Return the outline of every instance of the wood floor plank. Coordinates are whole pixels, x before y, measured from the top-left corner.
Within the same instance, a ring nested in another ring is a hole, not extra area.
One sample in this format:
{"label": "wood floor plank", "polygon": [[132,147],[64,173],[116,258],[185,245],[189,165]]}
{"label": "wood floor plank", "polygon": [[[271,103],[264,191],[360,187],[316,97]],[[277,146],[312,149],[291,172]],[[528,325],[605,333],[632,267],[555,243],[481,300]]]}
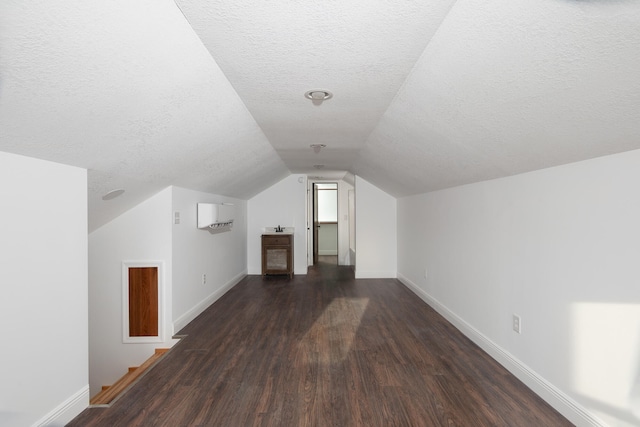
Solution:
{"label": "wood floor plank", "polygon": [[145,426],[490,426],[567,426],[571,424],[395,279],[355,279],[350,268],[321,263],[306,275],[292,278],[248,276],[179,333],[186,336],[145,376],[109,408],[87,409],[68,425],[85,427],[110,425]]}

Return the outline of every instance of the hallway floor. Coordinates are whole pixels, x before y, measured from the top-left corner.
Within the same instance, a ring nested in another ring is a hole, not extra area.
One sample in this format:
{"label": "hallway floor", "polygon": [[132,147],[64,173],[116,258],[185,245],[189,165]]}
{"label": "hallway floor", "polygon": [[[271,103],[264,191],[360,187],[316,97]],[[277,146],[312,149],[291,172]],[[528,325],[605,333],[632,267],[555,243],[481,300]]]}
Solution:
{"label": "hallway floor", "polygon": [[131,389],[109,408],[91,408],[84,411],[68,426],[322,426],[536,426],[567,426],[571,424],[395,279],[354,279],[352,267],[339,267],[330,262],[320,262],[306,275],[292,278],[248,276],[179,333],[186,336],[147,374]]}

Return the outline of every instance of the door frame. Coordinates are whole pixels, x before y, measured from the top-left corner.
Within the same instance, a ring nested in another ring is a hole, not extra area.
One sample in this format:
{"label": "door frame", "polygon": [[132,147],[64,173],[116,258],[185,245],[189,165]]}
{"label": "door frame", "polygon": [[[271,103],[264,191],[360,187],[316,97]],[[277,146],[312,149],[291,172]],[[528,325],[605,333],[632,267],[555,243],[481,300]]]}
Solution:
{"label": "door frame", "polygon": [[312,215],[312,223],[313,257],[313,265],[316,265],[318,262],[318,246],[319,248],[318,239],[319,229],[320,225],[318,219],[318,200],[319,190],[316,182],[312,182],[312,197],[313,199],[312,204],[313,208]]}
{"label": "door frame", "polygon": [[317,264],[318,260],[318,228],[320,225],[318,220],[317,205],[317,194],[318,190],[316,184],[336,184],[336,196],[337,234],[338,234],[337,253],[338,260],[337,265],[339,265],[340,250],[339,239],[341,226],[339,217],[340,209],[340,199],[339,195],[341,190],[339,179],[331,179],[313,180],[309,179],[307,191],[307,210],[308,214],[307,223],[307,252],[308,267]]}

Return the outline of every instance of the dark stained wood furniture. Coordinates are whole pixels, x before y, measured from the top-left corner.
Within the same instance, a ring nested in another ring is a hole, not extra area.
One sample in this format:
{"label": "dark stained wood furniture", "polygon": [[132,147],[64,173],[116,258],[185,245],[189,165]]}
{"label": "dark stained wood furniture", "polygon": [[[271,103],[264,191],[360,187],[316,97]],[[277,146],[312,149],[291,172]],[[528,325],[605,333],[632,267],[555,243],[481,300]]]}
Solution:
{"label": "dark stained wood furniture", "polygon": [[262,234],[262,275],[284,275],[293,276],[294,270],[293,249],[294,245],[293,234],[289,233],[279,233],[275,234]]}

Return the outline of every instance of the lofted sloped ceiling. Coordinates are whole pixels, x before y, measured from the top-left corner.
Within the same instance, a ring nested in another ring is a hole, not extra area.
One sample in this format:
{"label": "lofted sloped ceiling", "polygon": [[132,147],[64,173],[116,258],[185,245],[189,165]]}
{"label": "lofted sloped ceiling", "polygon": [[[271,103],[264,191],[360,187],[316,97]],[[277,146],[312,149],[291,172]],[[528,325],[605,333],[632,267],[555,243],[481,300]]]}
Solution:
{"label": "lofted sloped ceiling", "polygon": [[[89,227],[93,230],[169,184],[240,198],[249,198],[292,172],[340,179],[347,172],[358,174],[393,195],[404,196],[514,174],[618,152],[640,148],[640,2],[635,0],[419,0],[279,1],[249,0],[220,1],[200,0],[69,0],[37,1],[3,0],[0,4],[0,150],[89,169]],[[302,95],[313,88],[331,91],[335,96],[317,106]],[[114,188],[125,188],[125,194],[109,202],[100,198]],[[315,154],[309,144],[326,144],[326,148]]]}
{"label": "lofted sloped ceiling", "polygon": [[[171,0],[139,0],[24,1],[2,0],[0,6],[0,150],[82,167],[89,169],[89,230],[95,229],[165,187],[173,185],[242,198],[250,197],[290,173],[214,60]],[[110,201],[103,201],[101,196],[116,187],[127,190],[122,196]]]}
{"label": "lofted sloped ceiling", "polygon": [[[363,146],[453,4],[454,0],[408,1],[388,0],[310,1],[288,1],[238,0],[231,1],[177,0],[178,5],[193,28],[217,62],[271,143],[292,172],[305,173],[312,170],[314,164],[323,164],[330,170],[349,170]],[[315,105],[303,96],[307,90],[324,89],[331,91],[335,96],[320,105]],[[326,144],[326,148],[315,156],[310,148],[310,144]]]}
{"label": "lofted sloped ceiling", "polygon": [[392,194],[399,196],[425,192],[544,168],[640,148],[640,0],[507,0],[471,1],[459,0],[432,39],[357,158],[351,169]]}

